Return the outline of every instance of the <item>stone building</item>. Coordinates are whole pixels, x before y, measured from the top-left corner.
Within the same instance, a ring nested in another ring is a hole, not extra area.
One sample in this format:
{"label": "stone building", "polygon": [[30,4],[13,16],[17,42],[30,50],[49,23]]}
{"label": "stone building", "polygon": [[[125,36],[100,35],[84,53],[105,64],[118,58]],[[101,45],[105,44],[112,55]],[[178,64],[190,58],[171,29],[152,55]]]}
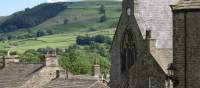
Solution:
{"label": "stone building", "polygon": [[41,63],[23,63],[19,61],[19,57],[15,55],[8,55],[1,58],[0,59],[0,64],[2,64],[0,68],[0,88],[110,88],[106,85],[108,84],[103,82],[105,81],[97,81],[100,79],[95,77],[94,76],[99,76],[100,72],[100,66],[96,64],[94,64],[94,68],[93,72],[96,74],[93,76],[90,75],[70,75],[69,79],[66,80],[66,74],[63,69],[59,66],[58,61],[58,56],[57,56],[55,51],[52,51],[52,52],[45,55],[44,56]]}
{"label": "stone building", "polygon": [[174,24],[173,35],[174,49],[173,47],[174,55],[173,53],[174,59],[174,63],[176,68],[174,70],[174,76],[176,84],[174,84],[174,88],[200,88],[200,0],[185,0],[172,7],[173,11],[173,15],[174,21],[173,19]]}
{"label": "stone building", "polygon": [[111,60],[111,68],[110,87],[113,88],[165,88],[165,80],[166,76],[164,71],[160,65],[151,53],[151,48],[153,41],[153,39],[151,39],[151,32],[149,29],[146,33],[146,38],[143,38],[143,36],[141,32],[140,27],[138,24],[137,17],[135,14],[135,10],[134,1],[136,0],[124,0],[122,4],[122,14],[119,21],[117,29],[115,34],[110,52]]}
{"label": "stone building", "polygon": [[8,55],[3,57],[3,59],[2,63],[4,64],[2,69],[0,71],[0,84],[1,88],[39,88],[44,85],[46,84],[53,79],[57,78],[56,77],[56,72],[59,68],[59,67],[56,54],[52,53],[54,54],[49,54],[45,56],[45,62],[43,63],[23,63],[19,61],[20,56],[19,58],[17,55],[12,55],[8,54]]}
{"label": "stone building", "polygon": [[134,13],[142,34],[144,39],[145,37],[145,33],[147,29],[151,29],[152,31],[152,38],[155,39],[156,39],[156,47],[159,48],[172,48],[172,16],[171,7],[170,9],[169,5],[172,5],[178,2],[179,1],[184,1],[182,0],[133,0],[134,2],[134,6],[135,8]]}
{"label": "stone building", "polygon": [[[169,30],[172,30],[168,24],[172,24],[171,22],[166,21],[165,17],[159,20],[153,16],[151,17],[150,15],[154,14],[158,16],[163,16],[159,11],[160,9],[164,10],[162,7],[158,9],[158,12],[154,12],[154,8],[150,13],[143,5],[145,1],[149,7],[150,1],[140,0],[124,0],[123,3],[122,13],[114,38],[112,46],[110,52],[112,65],[111,68],[111,74],[110,87],[112,88],[172,88],[169,81],[166,87],[164,85],[165,77],[170,79],[173,83],[174,88],[200,88],[200,64],[200,38],[199,33],[200,25],[200,0],[181,0],[177,5],[172,5],[173,16],[173,26],[174,24],[173,33],[173,48],[168,48],[167,48],[169,44],[165,42],[171,42],[170,37],[171,33],[170,31],[163,35],[170,38],[166,40],[161,38],[155,33],[162,34],[158,29],[156,32],[154,26]],[[152,23],[146,23],[141,21],[141,20],[149,18],[155,21],[150,21],[148,21]],[[168,27],[160,24],[167,22]],[[156,21],[161,23],[153,23]],[[155,6],[159,4],[156,2]],[[164,7],[169,5],[167,3]],[[161,42],[159,42],[160,40],[165,40]],[[142,15],[143,12],[146,15]],[[148,30],[152,30],[152,33]],[[173,49],[173,57],[172,54],[172,50]],[[143,33],[146,31],[146,34]],[[157,0],[158,2],[161,0]],[[149,8],[151,9],[151,5]],[[173,1],[179,1],[175,0]]]}

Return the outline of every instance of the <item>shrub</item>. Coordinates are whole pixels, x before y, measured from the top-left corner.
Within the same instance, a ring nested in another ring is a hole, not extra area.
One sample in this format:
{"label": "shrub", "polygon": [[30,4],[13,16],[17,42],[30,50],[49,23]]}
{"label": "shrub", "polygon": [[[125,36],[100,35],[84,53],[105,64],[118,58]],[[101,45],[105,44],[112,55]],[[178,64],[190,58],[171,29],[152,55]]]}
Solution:
{"label": "shrub", "polygon": [[100,21],[101,23],[107,21],[107,18],[105,14],[104,15],[100,17]]}

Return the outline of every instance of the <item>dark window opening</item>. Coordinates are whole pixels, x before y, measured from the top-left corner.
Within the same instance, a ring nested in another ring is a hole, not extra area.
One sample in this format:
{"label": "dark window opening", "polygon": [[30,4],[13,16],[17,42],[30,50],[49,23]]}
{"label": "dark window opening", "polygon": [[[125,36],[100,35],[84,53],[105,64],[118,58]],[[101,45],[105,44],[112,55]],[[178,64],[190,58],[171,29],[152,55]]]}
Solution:
{"label": "dark window opening", "polygon": [[121,71],[124,72],[129,70],[135,62],[136,58],[136,49],[134,40],[134,36],[132,32],[127,30],[126,31],[124,34],[121,44]]}

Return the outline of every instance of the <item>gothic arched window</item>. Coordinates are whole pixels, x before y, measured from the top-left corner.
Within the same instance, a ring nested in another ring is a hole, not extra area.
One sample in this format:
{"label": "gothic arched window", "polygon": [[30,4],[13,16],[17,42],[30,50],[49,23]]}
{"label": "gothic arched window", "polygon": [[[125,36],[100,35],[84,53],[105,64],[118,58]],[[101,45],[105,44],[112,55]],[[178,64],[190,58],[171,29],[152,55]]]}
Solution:
{"label": "gothic arched window", "polygon": [[128,71],[135,62],[136,58],[136,49],[135,44],[134,37],[133,33],[129,30],[126,30],[122,39],[121,44],[121,52],[120,50],[121,54],[121,71],[123,72]]}

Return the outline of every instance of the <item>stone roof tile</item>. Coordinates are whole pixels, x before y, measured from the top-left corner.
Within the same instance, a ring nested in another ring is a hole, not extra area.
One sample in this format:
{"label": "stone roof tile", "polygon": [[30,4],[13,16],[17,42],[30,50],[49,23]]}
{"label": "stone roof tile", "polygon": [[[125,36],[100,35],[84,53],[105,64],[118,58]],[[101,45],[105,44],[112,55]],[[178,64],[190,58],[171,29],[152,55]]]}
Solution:
{"label": "stone roof tile", "polygon": [[194,9],[200,9],[200,0],[183,0],[185,1],[181,1],[177,4],[172,7],[174,11],[175,10],[181,10]]}
{"label": "stone roof tile", "polygon": [[23,83],[27,81],[31,77],[30,73],[32,73],[38,69],[39,68],[43,66],[42,64],[30,64],[14,63],[10,63],[10,64],[6,66],[6,67],[1,70],[0,71],[0,88],[18,88],[23,85]]}

